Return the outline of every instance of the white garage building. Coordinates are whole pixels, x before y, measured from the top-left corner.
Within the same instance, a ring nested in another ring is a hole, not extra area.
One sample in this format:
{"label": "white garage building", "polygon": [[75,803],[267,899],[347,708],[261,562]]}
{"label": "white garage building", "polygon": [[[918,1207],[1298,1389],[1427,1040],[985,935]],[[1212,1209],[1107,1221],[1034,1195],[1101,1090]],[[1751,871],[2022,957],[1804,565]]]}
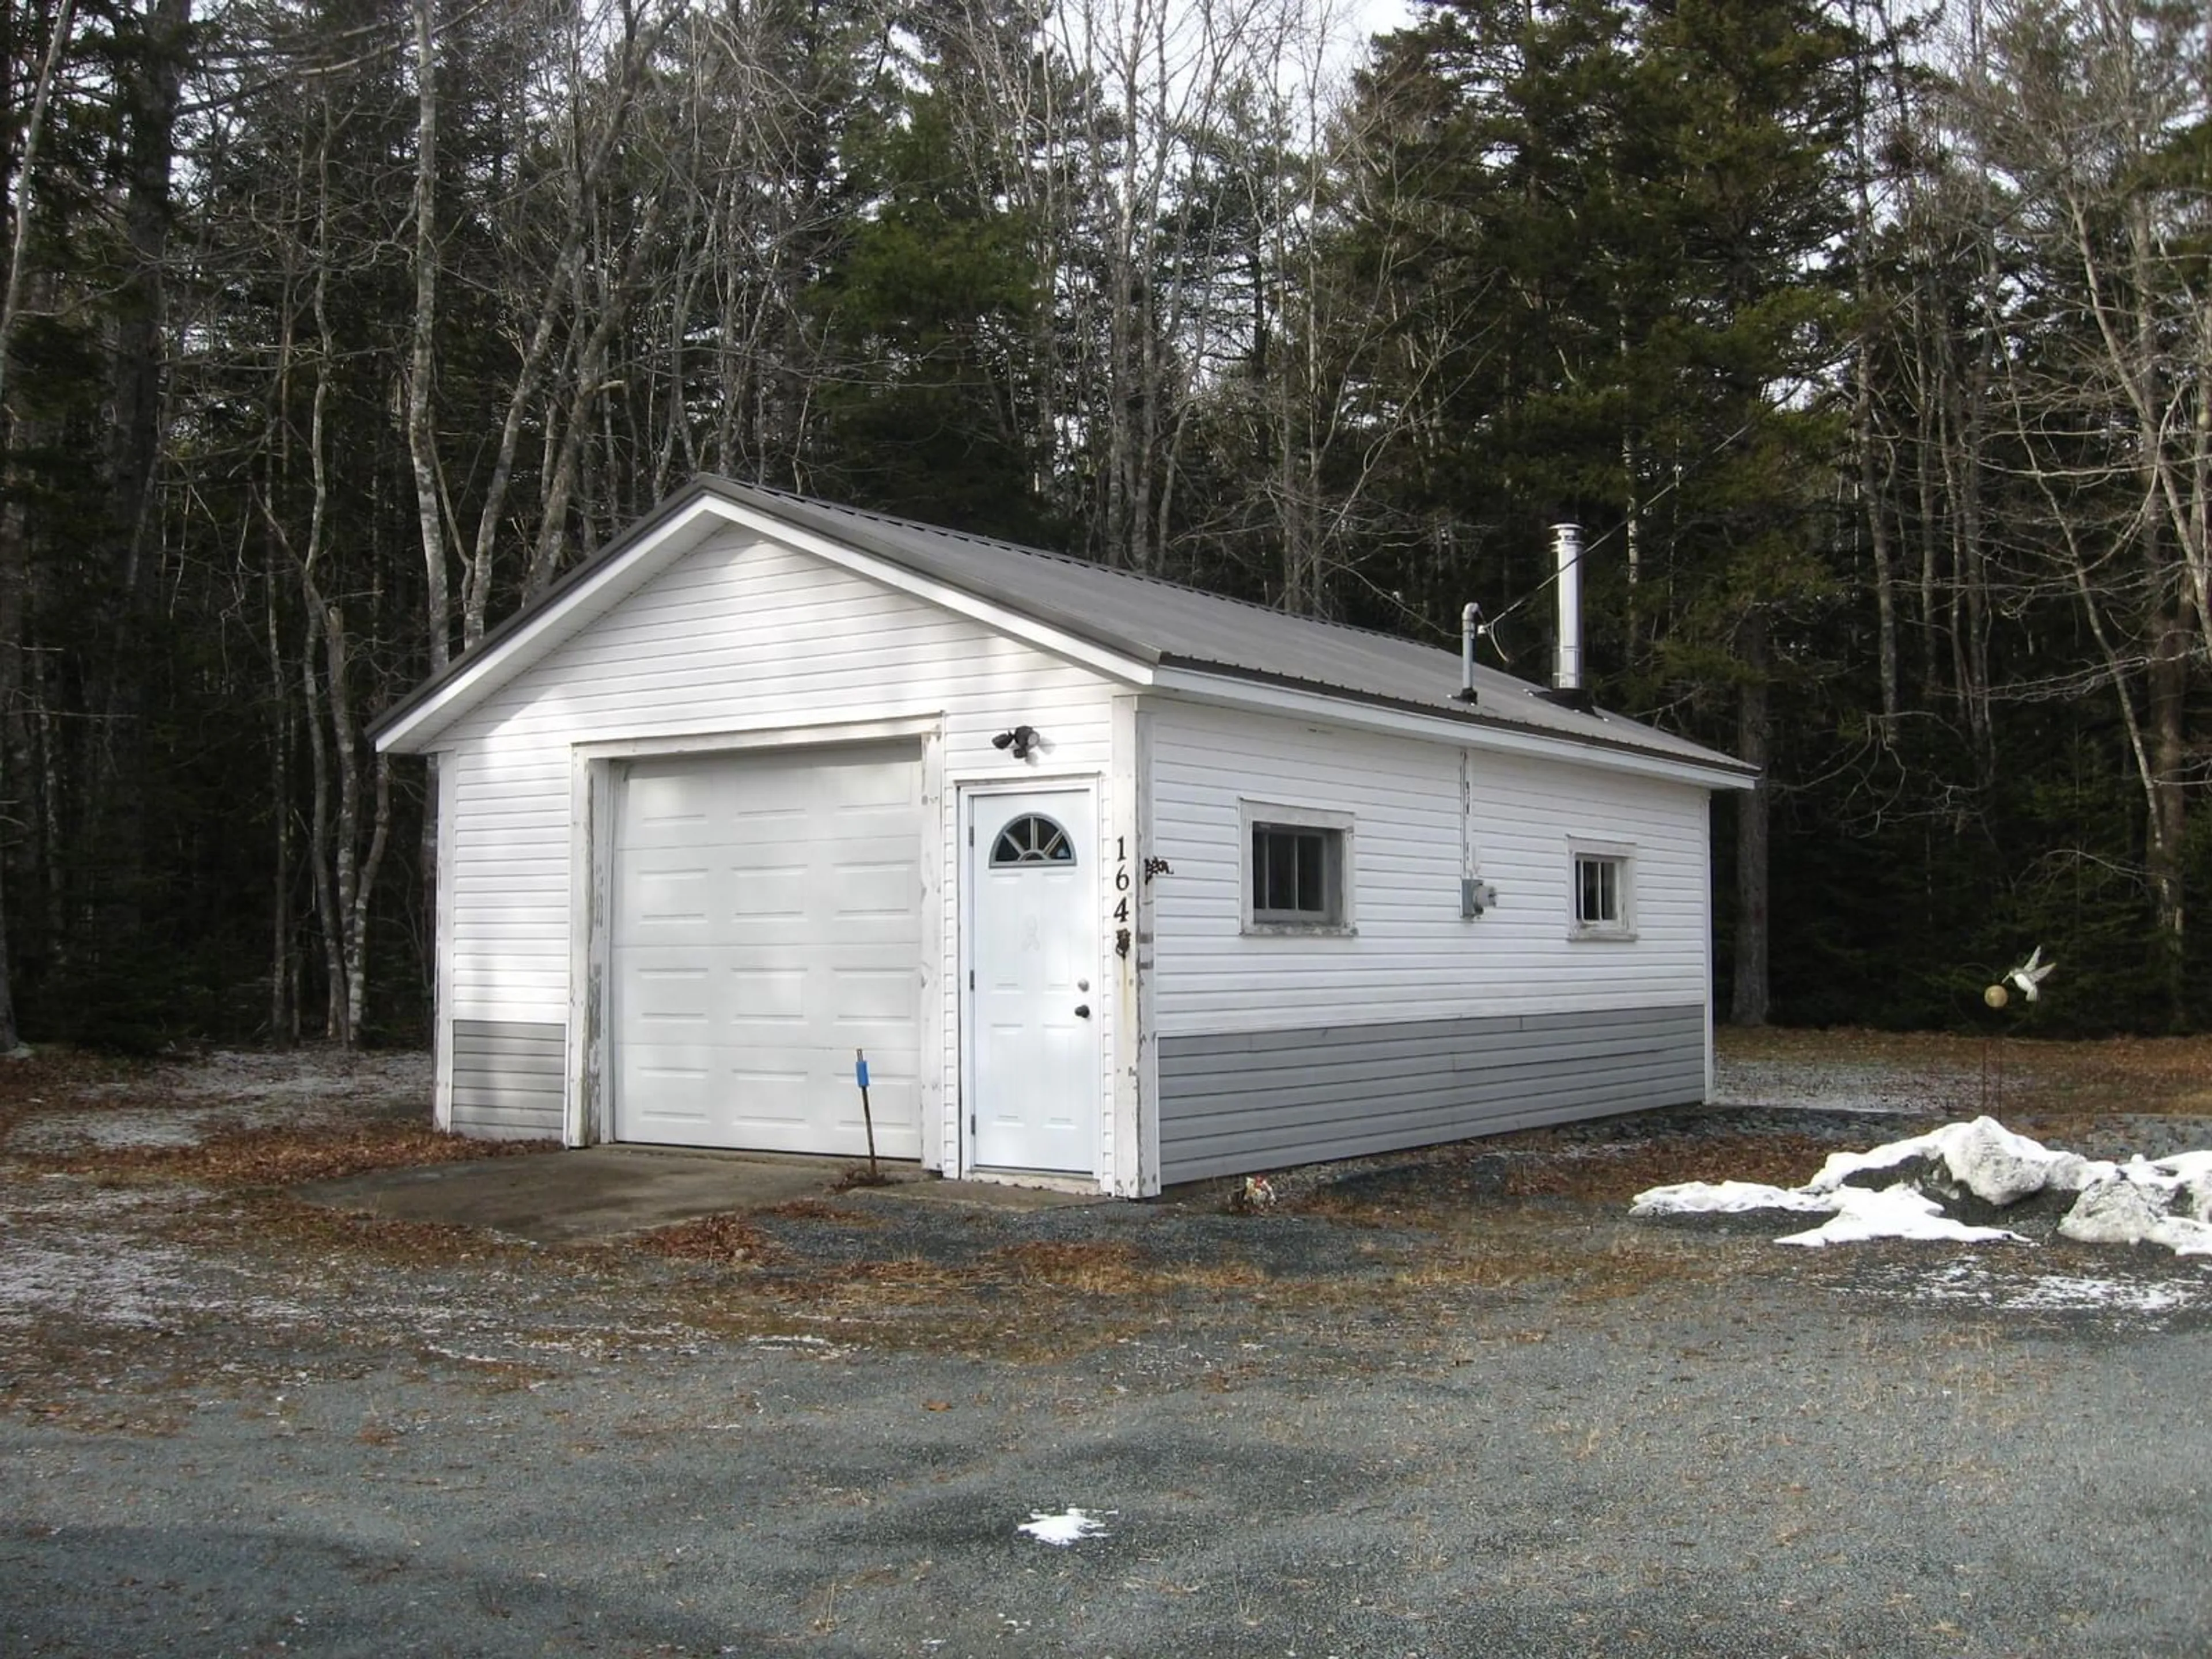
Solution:
{"label": "white garage building", "polygon": [[935,1170],[1142,1195],[1172,1182],[1705,1097],[1711,1062],[1709,794],[1753,781],[1740,763],[1642,725],[1564,704],[1513,677],[1477,669],[1471,703],[1454,653],[1279,613],[1080,562],[718,480],[702,481],[576,571],[379,723],[380,748],[440,756],[437,1121],[465,1133],[850,1155],[864,1151],[855,1051],[866,1053],[878,1146]]}

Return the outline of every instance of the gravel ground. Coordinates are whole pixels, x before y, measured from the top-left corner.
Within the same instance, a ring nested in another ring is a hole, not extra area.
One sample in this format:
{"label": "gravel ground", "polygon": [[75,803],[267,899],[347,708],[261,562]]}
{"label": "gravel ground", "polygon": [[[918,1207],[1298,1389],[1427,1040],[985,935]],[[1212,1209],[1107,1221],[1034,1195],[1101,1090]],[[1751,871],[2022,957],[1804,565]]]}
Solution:
{"label": "gravel ground", "polygon": [[[1724,1111],[1673,1115],[1291,1176],[1276,1212],[1231,1217],[1208,1190],[1166,1203],[1004,1214],[861,1198],[752,1218],[736,1260],[670,1259],[629,1248],[556,1249],[313,1212],[264,1191],[16,1161],[0,1173],[0,1654],[693,1654],[1216,1656],[2203,1654],[2212,1647],[2212,1433],[2197,1408],[2212,1352],[2212,1270],[2166,1255],[2075,1248],[1778,1249],[1759,1225],[1632,1223],[1609,1188],[1650,1164],[1891,1139],[1921,1120],[1798,1109],[1818,1091],[1782,1078]],[[1076,1506],[1103,1533],[1059,1548],[1017,1528]],[[2158,1119],[2160,1133],[2212,1145],[2212,1123]],[[380,1110],[370,1079],[337,1098]]]}

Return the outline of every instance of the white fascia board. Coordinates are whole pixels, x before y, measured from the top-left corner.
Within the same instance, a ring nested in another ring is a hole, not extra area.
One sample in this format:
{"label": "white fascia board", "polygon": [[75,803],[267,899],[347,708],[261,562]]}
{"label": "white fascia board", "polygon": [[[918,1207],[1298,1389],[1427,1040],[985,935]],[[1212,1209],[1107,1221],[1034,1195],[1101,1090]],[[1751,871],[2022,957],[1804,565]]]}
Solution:
{"label": "white fascia board", "polygon": [[701,507],[762,538],[809,554],[843,569],[974,621],[1040,649],[1133,686],[1150,686],[1156,672],[1151,665],[1084,640],[1012,610],[830,538],[797,527],[777,517],[725,499],[708,496]]}
{"label": "white fascia board", "polygon": [[396,726],[378,735],[379,751],[428,752],[444,726],[530,666],[682,556],[704,544],[719,522],[816,556],[826,562],[969,618],[1133,687],[1152,684],[1152,666],[1085,641],[1013,611],[754,509],[708,494],[582,578]]}
{"label": "white fascia board", "polygon": [[1192,702],[1325,722],[1340,726],[1440,743],[1473,750],[1522,755],[1722,790],[1747,790],[1757,786],[1754,775],[1661,756],[1518,730],[1468,723],[1345,697],[1194,671],[1164,668],[1153,674],[1152,690]]}
{"label": "white fascia board", "polygon": [[499,641],[398,724],[378,734],[376,747],[380,752],[428,752],[446,726],[610,609],[661,568],[697,547],[714,526],[701,521],[703,501],[678,514],[578,580],[513,634]]}

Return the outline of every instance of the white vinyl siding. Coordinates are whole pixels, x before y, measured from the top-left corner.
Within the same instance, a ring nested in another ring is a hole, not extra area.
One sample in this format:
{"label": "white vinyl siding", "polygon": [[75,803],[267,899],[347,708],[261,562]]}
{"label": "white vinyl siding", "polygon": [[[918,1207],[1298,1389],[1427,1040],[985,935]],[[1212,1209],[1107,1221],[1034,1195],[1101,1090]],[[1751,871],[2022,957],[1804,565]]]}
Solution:
{"label": "white vinyl siding", "polygon": [[[923,804],[940,822],[942,949],[957,951],[955,781],[1108,772],[1114,685],[1097,674],[808,555],[734,532],[703,544],[455,722],[437,743],[453,769],[459,822],[452,864],[451,1004],[441,1018],[566,1022],[569,1012],[573,747],[580,745],[923,717],[941,722],[939,797]],[[942,1007],[948,1079],[958,1039],[956,977],[942,959],[927,965]],[[1028,763],[1012,762],[990,739],[1018,722],[1036,727],[1043,744]],[[926,1084],[925,1114],[936,1109],[938,1091]],[[941,1113],[951,1156],[952,1114]],[[1113,810],[1102,787],[1102,823]]]}
{"label": "white vinyl siding", "polygon": [[[1158,1027],[1160,1036],[1705,1004],[1708,972],[1708,792],[1562,762],[1478,753],[1470,757],[1472,872],[1497,890],[1497,904],[1476,920],[1462,917],[1461,754],[1444,745],[1338,731],[1301,721],[1164,701],[1152,704],[1152,852],[1173,869],[1153,883]],[[1239,804],[1253,800],[1346,815],[1358,825],[1352,893],[1357,934],[1247,932],[1247,825]],[[1573,914],[1567,835],[1635,848],[1635,941],[1600,953],[1577,947],[1561,920]]]}

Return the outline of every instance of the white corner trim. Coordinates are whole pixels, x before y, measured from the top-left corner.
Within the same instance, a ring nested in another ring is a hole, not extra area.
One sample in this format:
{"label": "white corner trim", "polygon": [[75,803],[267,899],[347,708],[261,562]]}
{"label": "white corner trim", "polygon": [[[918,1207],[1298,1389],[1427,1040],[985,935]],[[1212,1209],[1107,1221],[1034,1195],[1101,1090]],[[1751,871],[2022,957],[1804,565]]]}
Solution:
{"label": "white corner trim", "polygon": [[605,1020],[608,957],[605,933],[612,868],[614,790],[611,762],[572,750],[570,759],[568,994],[562,1140],[567,1147],[584,1146],[612,1138]]}
{"label": "white corner trim", "polygon": [[436,857],[434,904],[435,930],[434,974],[434,1127],[449,1133],[453,1127],[455,989],[453,969],[458,908],[455,868],[460,799],[459,769],[448,759],[436,763]]}
{"label": "white corner trim", "polygon": [[957,1079],[950,1075],[945,1030],[945,826],[943,808],[944,743],[940,720],[932,718],[921,737],[921,928],[918,1019],[920,1089],[917,1104],[921,1164],[924,1169],[941,1175],[945,1168],[945,1144]]}
{"label": "white corner trim", "polygon": [[1112,1115],[1107,1152],[1106,1190],[1123,1198],[1151,1196],[1158,1191],[1154,935],[1155,922],[1152,886],[1149,720],[1137,695],[1123,694],[1114,697],[1110,775],[1108,793],[1110,821],[1104,830],[1127,852],[1129,866],[1136,872],[1130,921],[1130,948],[1125,952],[1114,948],[1115,992]]}
{"label": "white corner trim", "polygon": [[1161,669],[1153,677],[1156,691],[1190,702],[1325,722],[1341,727],[1441,743],[1474,750],[1540,757],[1560,762],[1722,790],[1747,790],[1756,787],[1757,778],[1689,760],[1611,748],[1572,738],[1478,725],[1364,702],[1350,695],[1340,696],[1194,670]]}

